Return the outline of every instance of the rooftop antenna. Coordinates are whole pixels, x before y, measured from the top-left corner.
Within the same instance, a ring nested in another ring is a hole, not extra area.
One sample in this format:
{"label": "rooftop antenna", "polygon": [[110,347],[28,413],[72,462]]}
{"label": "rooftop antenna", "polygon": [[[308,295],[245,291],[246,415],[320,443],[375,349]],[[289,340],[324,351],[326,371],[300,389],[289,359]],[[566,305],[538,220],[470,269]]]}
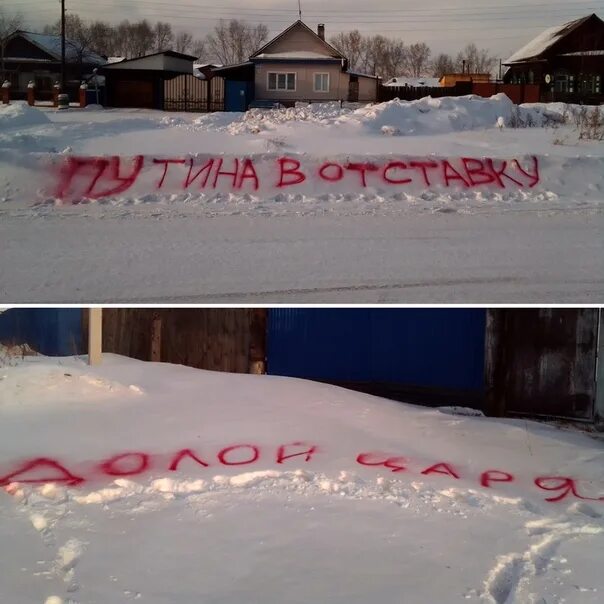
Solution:
{"label": "rooftop antenna", "polygon": [[299,18],[300,22],[302,19],[301,1],[301,0],[298,0]]}

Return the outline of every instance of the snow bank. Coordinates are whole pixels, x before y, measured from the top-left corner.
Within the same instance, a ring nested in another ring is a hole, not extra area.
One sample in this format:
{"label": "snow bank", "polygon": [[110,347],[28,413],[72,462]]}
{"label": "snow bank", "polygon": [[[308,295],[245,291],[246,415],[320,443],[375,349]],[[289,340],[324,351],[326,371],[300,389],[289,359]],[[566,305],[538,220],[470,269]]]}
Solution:
{"label": "snow bank", "polygon": [[234,135],[246,133],[257,133],[274,130],[283,125],[298,123],[310,123],[342,129],[351,129],[370,134],[380,133],[402,135],[443,134],[461,131],[493,128],[501,116],[507,123],[515,110],[525,120],[529,119],[533,125],[540,126],[547,123],[547,119],[562,115],[564,110],[561,105],[550,111],[548,105],[538,104],[517,107],[505,94],[500,93],[489,98],[472,95],[460,97],[424,98],[413,101],[402,101],[398,99],[378,104],[368,104],[355,109],[335,103],[298,104],[294,107],[282,109],[253,109],[245,113],[215,114],[198,118],[194,124],[205,129],[225,130]]}
{"label": "snow bank", "polygon": [[17,128],[23,128],[51,123],[46,114],[39,110],[24,103],[12,103],[8,105],[0,105],[0,129]]}

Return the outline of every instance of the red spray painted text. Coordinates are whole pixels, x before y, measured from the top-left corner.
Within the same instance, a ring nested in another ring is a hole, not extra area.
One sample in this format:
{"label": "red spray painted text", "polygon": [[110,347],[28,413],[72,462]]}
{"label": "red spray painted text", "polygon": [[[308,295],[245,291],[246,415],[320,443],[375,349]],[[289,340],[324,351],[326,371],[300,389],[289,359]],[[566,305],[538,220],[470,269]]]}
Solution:
{"label": "red spray painted text", "polygon": [[[281,445],[268,451],[258,445],[247,443],[238,443],[222,448],[213,455],[203,454],[191,448],[184,448],[169,454],[158,455],[143,451],[130,451],[117,454],[100,461],[87,464],[68,462],[52,457],[37,457],[16,462],[7,470],[0,465],[0,487],[8,488],[13,483],[34,484],[57,483],[75,487],[91,481],[107,478],[140,476],[150,472],[185,471],[215,467],[253,465],[258,463],[294,466],[311,462],[323,452],[317,445],[301,441]],[[401,475],[406,474],[436,477],[440,475],[455,480],[465,479],[475,481],[483,488],[502,488],[502,484],[517,482],[516,477],[508,471],[492,468],[477,472],[465,471],[450,462],[439,461],[428,466],[404,457],[375,452],[361,452],[355,458],[356,464]],[[532,480],[533,485],[549,494],[544,501],[557,502],[568,499],[575,499],[604,502],[604,495],[589,495],[580,487],[578,479],[553,474],[536,476]]]}
{"label": "red spray painted text", "polygon": [[469,189],[489,187],[497,189],[530,189],[540,183],[539,160],[533,156],[525,160],[462,157],[445,159],[431,158],[382,158],[378,161],[329,161],[305,160],[289,157],[276,158],[201,157],[161,158],[140,155],[132,158],[70,156],[59,166],[55,196],[62,199],[97,198],[120,195],[126,192],[173,191],[219,191],[253,193],[263,191],[285,191],[321,185],[323,191],[338,186],[353,190],[371,187],[402,188],[444,188]]}

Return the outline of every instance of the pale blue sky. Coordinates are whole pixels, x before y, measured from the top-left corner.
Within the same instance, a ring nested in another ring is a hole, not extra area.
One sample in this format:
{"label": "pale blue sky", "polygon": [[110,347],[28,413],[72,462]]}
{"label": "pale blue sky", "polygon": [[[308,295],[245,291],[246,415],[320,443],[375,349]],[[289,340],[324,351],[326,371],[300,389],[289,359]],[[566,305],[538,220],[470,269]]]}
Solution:
{"label": "pale blue sky", "polygon": [[[358,0],[302,0],[303,20],[314,28],[319,21],[325,23],[327,35],[356,28],[367,34],[381,33],[388,36],[398,37],[409,43],[425,40],[435,52],[455,52],[471,40],[489,49],[498,57],[505,58],[544,29],[595,12],[604,17],[604,0],[471,0],[423,0],[419,3],[415,0],[374,0],[369,2]],[[115,22],[125,18],[170,21],[176,30],[186,29],[198,37],[203,37],[220,18],[243,18],[252,22],[265,22],[275,35],[297,18],[297,0],[65,0],[68,10],[78,13],[83,19],[102,19]],[[3,10],[23,12],[28,28],[34,30],[59,18],[60,0],[2,0]]]}

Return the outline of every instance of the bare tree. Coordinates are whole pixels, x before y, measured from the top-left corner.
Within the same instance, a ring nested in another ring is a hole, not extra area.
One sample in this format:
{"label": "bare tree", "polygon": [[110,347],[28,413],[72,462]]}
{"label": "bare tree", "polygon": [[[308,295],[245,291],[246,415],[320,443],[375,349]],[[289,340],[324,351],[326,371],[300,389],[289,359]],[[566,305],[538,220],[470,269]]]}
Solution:
{"label": "bare tree", "polygon": [[147,20],[144,19],[131,25],[129,34],[130,36],[130,57],[137,57],[145,55],[152,51],[154,47],[155,37],[154,31]]}
{"label": "bare tree", "polygon": [[268,27],[263,24],[253,26],[242,20],[233,19],[228,22],[221,20],[215,27],[213,32],[207,36],[207,44],[210,54],[225,65],[244,61],[252,54],[261,47],[268,37]]}
{"label": "bare tree", "polygon": [[349,67],[353,70],[359,70],[363,69],[364,57],[366,49],[366,39],[357,29],[349,32],[343,32],[331,38],[330,43],[344,55],[348,59]]}
{"label": "bare tree", "polygon": [[175,49],[177,52],[186,53],[189,51],[193,43],[193,39],[192,35],[188,32],[181,32],[176,36],[175,45]]}
{"label": "bare tree", "polygon": [[[92,51],[92,32],[90,27],[76,14],[67,14],[65,24],[66,50],[71,52],[81,66],[84,61],[85,56]],[[61,31],[61,22],[59,18],[53,25],[46,25],[42,31],[46,34],[59,35]]]}
{"label": "bare tree", "polygon": [[432,63],[432,73],[434,77],[440,78],[444,75],[454,73],[456,68],[454,59],[449,54],[441,53],[435,57]]}
{"label": "bare tree", "polygon": [[191,49],[191,54],[195,55],[196,57],[201,58],[206,54],[206,45],[204,40],[200,39],[196,39],[192,42]]}
{"label": "bare tree", "polygon": [[10,14],[0,7],[0,70],[2,82],[6,78],[5,68],[5,49],[10,35],[23,26],[23,18],[20,13]]}
{"label": "bare tree", "polygon": [[429,60],[431,53],[430,48],[424,43],[416,43],[407,47],[406,58],[406,64],[409,75],[413,77],[420,77],[426,75],[429,65]]}
{"label": "bare tree", "polygon": [[153,31],[155,38],[155,51],[159,52],[163,50],[167,50],[171,48],[174,39],[171,24],[166,22],[157,22],[154,27]]}
{"label": "bare tree", "polygon": [[403,42],[399,40],[387,38],[381,35],[376,35],[371,37],[367,37],[365,41],[365,48],[364,59],[362,63],[362,68],[366,73],[379,75],[383,78],[388,78],[400,75],[404,75],[405,69],[407,50]]}
{"label": "bare tree", "polygon": [[465,66],[466,73],[491,73],[497,63],[497,59],[491,55],[487,49],[478,49],[474,43],[469,43],[463,50],[458,53],[456,60],[456,69],[461,72]]}

